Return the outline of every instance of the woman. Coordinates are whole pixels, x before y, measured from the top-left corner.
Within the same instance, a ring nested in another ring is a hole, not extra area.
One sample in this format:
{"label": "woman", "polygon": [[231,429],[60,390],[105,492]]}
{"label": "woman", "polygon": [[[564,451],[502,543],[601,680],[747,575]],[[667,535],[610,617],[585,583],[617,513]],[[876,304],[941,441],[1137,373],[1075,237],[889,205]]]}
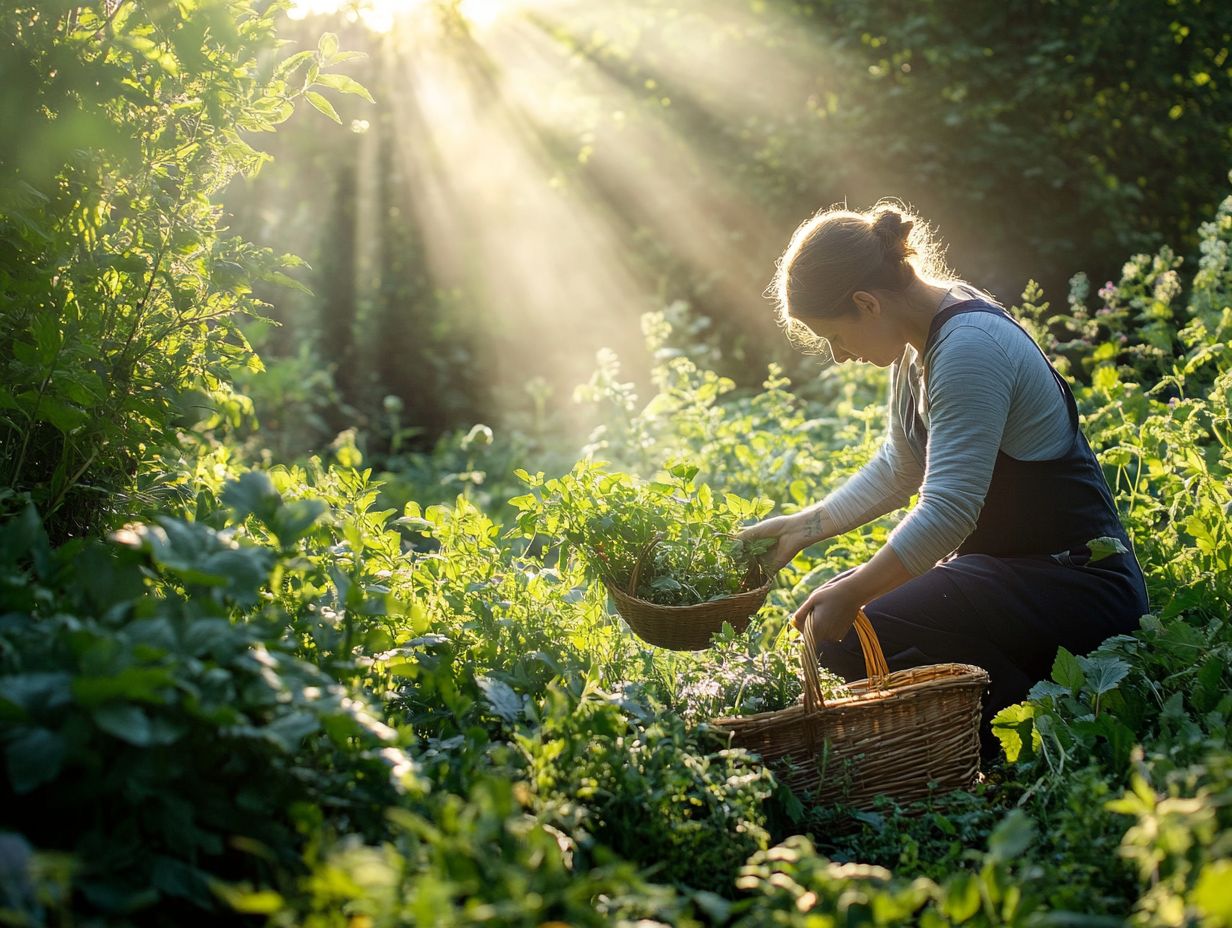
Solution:
{"label": "woman", "polygon": [[[991,297],[946,274],[927,229],[899,207],[880,204],[868,213],[826,209],[799,227],[780,263],[772,288],[780,321],[792,338],[836,363],[855,360],[890,368],[890,407],[887,439],[871,462],[820,502],[794,515],[768,519],[745,530],[744,538],[778,538],[770,557],[777,570],[802,549],[904,506],[918,490],[918,501],[871,560],[814,590],[795,613],[795,624],[811,623],[823,664],[848,680],[865,676],[853,619],[862,605],[878,635],[891,670],[942,662],[972,663],[988,670],[991,683],[984,704],[981,737],[986,755],[996,751],[988,722],[998,710],[1023,698],[1034,681],[1048,677],[1058,646],[1083,654],[1110,635],[1134,630],[1148,605],[1144,579],[1098,463],[1082,433],[1072,392],[1028,334]],[[1087,542],[1105,536],[1120,541],[1124,551],[1091,563]]]}

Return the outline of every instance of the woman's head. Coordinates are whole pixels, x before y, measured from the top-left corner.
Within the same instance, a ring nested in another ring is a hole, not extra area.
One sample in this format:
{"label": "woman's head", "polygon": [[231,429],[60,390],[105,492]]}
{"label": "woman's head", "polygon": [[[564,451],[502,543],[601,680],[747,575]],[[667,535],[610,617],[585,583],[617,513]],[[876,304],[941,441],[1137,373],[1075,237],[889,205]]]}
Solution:
{"label": "woman's head", "polygon": [[823,210],[799,226],[777,266],[777,272],[767,293],[775,300],[777,320],[794,344],[806,351],[832,358],[836,356],[827,340],[816,331],[852,323],[862,307],[901,294],[917,282],[933,285],[953,279],[942,262],[940,249],[925,223],[896,201],[881,201],[865,213],[838,207]]}

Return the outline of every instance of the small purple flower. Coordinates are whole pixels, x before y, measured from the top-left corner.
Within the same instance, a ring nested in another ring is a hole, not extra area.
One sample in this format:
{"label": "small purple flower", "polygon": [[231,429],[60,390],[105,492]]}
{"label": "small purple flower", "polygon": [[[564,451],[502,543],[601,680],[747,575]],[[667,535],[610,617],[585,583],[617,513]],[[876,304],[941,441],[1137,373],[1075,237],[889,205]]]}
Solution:
{"label": "small purple flower", "polygon": [[1116,288],[1113,281],[1109,280],[1105,285],[1105,286],[1098,291],[1098,295],[1104,300],[1108,300],[1115,294]]}
{"label": "small purple flower", "polygon": [[1177,397],[1171,397],[1168,402],[1169,408],[1176,408],[1180,403],[1180,399]]}
{"label": "small purple flower", "polygon": [[1110,307],[1104,306],[1096,311],[1096,316],[1102,317],[1111,315],[1113,311]]}

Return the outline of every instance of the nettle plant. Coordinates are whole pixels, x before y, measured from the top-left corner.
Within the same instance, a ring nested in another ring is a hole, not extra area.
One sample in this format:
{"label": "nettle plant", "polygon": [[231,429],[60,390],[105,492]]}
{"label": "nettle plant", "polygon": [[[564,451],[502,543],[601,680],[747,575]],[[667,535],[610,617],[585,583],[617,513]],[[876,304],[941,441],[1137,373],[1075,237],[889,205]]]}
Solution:
{"label": "nettle plant", "polygon": [[744,521],[765,516],[774,506],[768,498],[749,500],[729,492],[719,501],[708,485],[694,482],[700,468],[690,462],[670,462],[660,479],[644,481],[626,473],[608,472],[603,462],[581,461],[566,476],[545,480],[542,473],[516,472],[536,492],[509,500],[519,511],[516,530],[533,539],[540,534],[559,540],[561,563],[567,562],[571,549],[580,552],[589,575],[635,593],[638,597],[662,605],[681,606],[711,601],[760,586],[765,577],[757,558],[770,548],[767,540],[744,542],[736,537]]}

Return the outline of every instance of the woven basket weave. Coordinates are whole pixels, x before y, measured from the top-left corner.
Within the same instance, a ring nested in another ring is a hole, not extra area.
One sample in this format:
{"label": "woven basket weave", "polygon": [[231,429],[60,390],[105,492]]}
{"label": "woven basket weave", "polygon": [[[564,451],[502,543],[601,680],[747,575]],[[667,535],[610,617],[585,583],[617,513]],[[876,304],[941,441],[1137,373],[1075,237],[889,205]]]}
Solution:
{"label": "woven basket weave", "polygon": [[841,803],[865,809],[881,794],[905,803],[934,793],[970,787],[978,773],[980,702],[989,679],[986,671],[973,665],[946,663],[889,672],[880,644],[862,609],[855,623],[865,662],[867,678],[847,685],[853,695],[825,702],[821,693],[815,644],[806,623],[801,652],[804,693],[802,702],[782,710],[714,720],[715,726],[730,733],[732,745],[757,752],[801,799],[818,803]]}
{"label": "woven basket weave", "polygon": [[660,539],[658,535],[650,540],[641,553],[630,578],[627,589],[623,589],[610,579],[603,580],[620,614],[639,638],[655,646],[682,651],[700,650],[709,647],[712,636],[720,631],[725,622],[729,622],[737,633],[744,631],[753,615],[760,609],[768,594],[772,579],[757,562],[753,563],[746,583],[761,580],[760,586],[741,593],[689,606],[664,606],[640,598],[635,595],[643,562],[647,559]]}

